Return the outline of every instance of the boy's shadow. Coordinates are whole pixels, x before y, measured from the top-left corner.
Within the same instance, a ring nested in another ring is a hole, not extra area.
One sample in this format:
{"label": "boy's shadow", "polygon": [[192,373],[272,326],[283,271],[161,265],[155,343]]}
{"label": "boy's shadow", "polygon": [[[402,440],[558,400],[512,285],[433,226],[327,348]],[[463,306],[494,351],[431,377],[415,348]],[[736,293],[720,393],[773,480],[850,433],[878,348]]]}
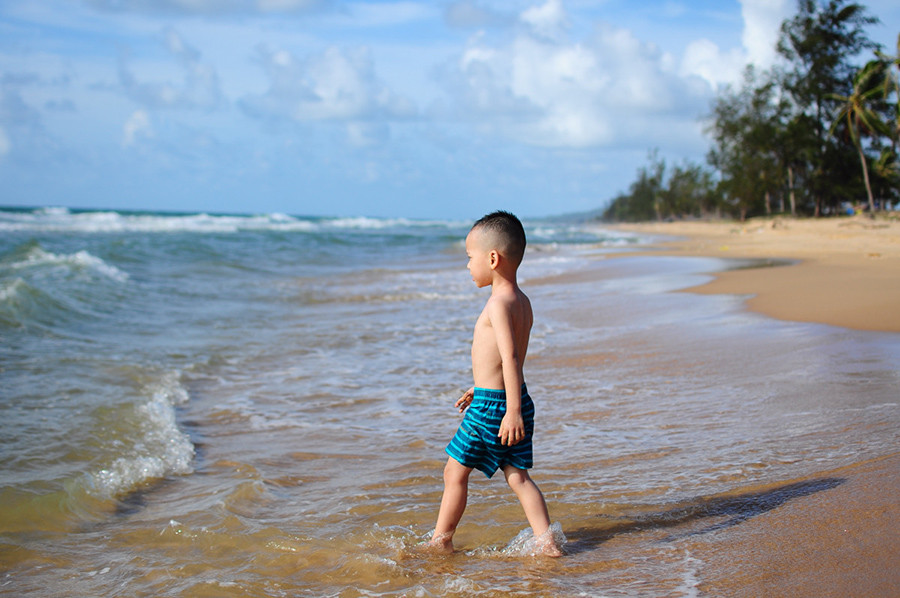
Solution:
{"label": "boy's shadow", "polygon": [[753,517],[776,508],[791,500],[834,488],[846,482],[846,479],[830,477],[786,484],[772,489],[733,496],[698,497],[687,502],[668,506],[662,510],[611,518],[602,515],[608,522],[597,526],[587,526],[566,532],[567,540],[566,551],[571,554],[591,550],[613,537],[630,532],[679,527],[705,518],[728,517],[723,521],[719,521],[698,529],[672,533],[658,541],[667,542],[690,536],[700,535],[737,525]]}

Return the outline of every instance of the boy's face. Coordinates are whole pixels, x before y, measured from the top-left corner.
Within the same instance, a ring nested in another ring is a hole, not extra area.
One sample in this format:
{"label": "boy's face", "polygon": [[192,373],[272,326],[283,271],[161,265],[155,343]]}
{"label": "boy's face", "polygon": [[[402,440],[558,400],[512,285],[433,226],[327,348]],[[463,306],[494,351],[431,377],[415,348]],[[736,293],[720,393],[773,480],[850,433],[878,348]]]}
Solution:
{"label": "boy's face", "polygon": [[467,235],[465,244],[466,248],[466,253],[469,259],[467,266],[473,280],[479,288],[492,284],[492,261],[491,250],[485,248],[484,235],[480,229],[474,229]]}

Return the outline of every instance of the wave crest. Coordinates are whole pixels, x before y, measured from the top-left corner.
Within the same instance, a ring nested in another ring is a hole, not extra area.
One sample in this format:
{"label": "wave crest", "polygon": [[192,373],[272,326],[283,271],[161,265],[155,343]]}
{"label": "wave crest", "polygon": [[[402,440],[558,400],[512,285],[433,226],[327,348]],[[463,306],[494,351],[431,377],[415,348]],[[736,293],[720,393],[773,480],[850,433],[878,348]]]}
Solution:
{"label": "wave crest", "polygon": [[119,282],[126,282],[129,278],[128,274],[85,250],[69,254],[58,254],[47,251],[38,244],[30,243],[5,257],[0,263],[4,268],[13,271],[47,267],[56,267],[65,268],[74,273],[94,273]]}
{"label": "wave crest", "polygon": [[43,208],[31,211],[0,211],[0,231],[19,232],[126,233],[130,232],[153,233],[230,233],[245,231],[306,232],[323,232],[331,230],[383,230],[397,228],[436,227],[453,227],[461,224],[444,221],[416,221],[402,218],[392,219],[361,217],[333,218],[303,218],[281,213],[246,215],[208,214],[133,213],[110,211],[95,211],[73,212],[65,208]]}
{"label": "wave crest", "polygon": [[132,411],[125,416],[125,423],[132,429],[129,438],[131,445],[121,449],[121,454],[107,465],[86,474],[85,485],[89,493],[99,498],[112,498],[136,489],[148,481],[170,475],[192,474],[195,449],[188,435],[179,428],[176,417],[176,407],[188,401],[189,394],[180,381],[180,372],[168,372],[144,389],[149,396],[146,402],[135,405]]}

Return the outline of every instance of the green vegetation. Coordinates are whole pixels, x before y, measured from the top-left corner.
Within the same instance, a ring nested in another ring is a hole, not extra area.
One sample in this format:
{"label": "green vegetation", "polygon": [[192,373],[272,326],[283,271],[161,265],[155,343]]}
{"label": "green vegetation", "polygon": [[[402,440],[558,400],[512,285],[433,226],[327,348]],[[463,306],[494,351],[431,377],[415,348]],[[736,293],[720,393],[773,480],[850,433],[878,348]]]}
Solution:
{"label": "green vegetation", "polygon": [[[742,219],[776,212],[819,216],[844,212],[848,203],[856,206],[865,198],[864,208],[874,212],[900,200],[900,35],[896,55],[888,55],[865,35],[865,27],[879,22],[864,6],[842,0],[798,0],[798,13],[783,23],[777,51],[784,60],[778,67],[759,73],[749,66],[739,89],[725,88],[713,102],[706,129],[713,143],[705,165],[685,164],[669,171],[655,151],[650,154],[649,165],[640,169],[628,192],[615,198],[602,216],[609,221],[634,221],[718,216]],[[871,57],[863,66],[855,65],[853,59]]]}

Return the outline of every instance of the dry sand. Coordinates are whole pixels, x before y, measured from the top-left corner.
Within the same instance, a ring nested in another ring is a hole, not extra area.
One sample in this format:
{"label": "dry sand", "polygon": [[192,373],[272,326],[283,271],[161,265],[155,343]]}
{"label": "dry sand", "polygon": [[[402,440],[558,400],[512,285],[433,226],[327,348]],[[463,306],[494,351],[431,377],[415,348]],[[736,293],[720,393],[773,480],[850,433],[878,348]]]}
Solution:
{"label": "dry sand", "polygon": [[[658,251],[671,255],[796,260],[792,265],[734,270],[717,273],[715,280],[687,292],[749,295],[749,309],[783,320],[815,322],[862,330],[900,332],[900,221],[893,219],[874,220],[860,216],[817,220],[763,219],[743,223],[715,222],[651,223],[613,227],[622,230],[680,237],[679,241],[656,244]],[[719,596],[900,596],[900,454],[894,454],[816,476],[842,480],[836,487],[790,501],[758,517],[751,518],[724,535],[699,557],[711,565],[700,589],[704,594]]]}
{"label": "dry sand", "polygon": [[677,241],[656,244],[656,248],[671,255],[798,260],[793,266],[743,269],[717,273],[715,281],[689,290],[696,293],[753,295],[747,300],[750,309],[779,319],[823,323],[855,329],[900,332],[900,219],[873,219],[857,216],[816,220],[780,218],[751,220],[743,223],[701,221],[620,225],[612,227],[621,230],[680,237]]}

